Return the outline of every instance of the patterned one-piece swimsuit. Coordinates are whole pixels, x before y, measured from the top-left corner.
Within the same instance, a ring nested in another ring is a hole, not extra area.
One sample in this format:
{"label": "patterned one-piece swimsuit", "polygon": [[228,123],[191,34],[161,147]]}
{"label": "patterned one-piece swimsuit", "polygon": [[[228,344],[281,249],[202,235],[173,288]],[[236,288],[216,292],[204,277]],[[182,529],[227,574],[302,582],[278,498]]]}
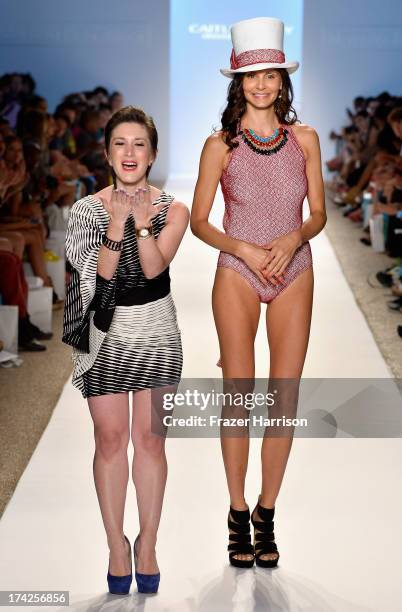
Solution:
{"label": "patterned one-piece swimsuit", "polygon": [[[254,142],[248,131],[240,129],[235,139],[240,145],[232,150],[228,166],[223,172],[220,181],[225,203],[225,211],[223,219],[224,230],[229,236],[262,246],[274,239],[300,228],[303,222],[302,208],[308,185],[305,169],[305,157],[291,127],[283,124],[277,137],[270,142],[268,147],[254,134]],[[220,252],[217,265],[233,269],[243,276],[255,290],[261,302],[269,303],[305,270],[312,267],[312,254],[309,242],[305,242],[297,250],[283,273],[285,282],[274,286],[268,279],[268,286],[264,285],[258,277],[240,258],[225,252]]]}

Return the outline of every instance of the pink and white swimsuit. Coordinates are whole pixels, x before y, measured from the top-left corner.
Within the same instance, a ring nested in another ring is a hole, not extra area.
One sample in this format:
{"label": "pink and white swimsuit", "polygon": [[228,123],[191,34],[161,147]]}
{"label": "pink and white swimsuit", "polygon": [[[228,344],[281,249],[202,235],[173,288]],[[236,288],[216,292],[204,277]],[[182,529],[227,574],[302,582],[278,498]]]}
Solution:
{"label": "pink and white swimsuit", "polygon": [[[243,137],[242,129],[234,140],[240,144],[232,150],[229,164],[222,174],[220,181],[225,203],[223,225],[226,235],[259,245],[263,245],[278,237],[301,227],[303,202],[307,193],[308,185],[305,169],[305,157],[290,125],[282,124],[284,132],[280,148],[271,154],[262,154],[252,149]],[[312,267],[312,256],[309,242],[305,242],[298,248],[283,274],[286,284],[282,283],[275,286],[268,281],[268,287],[264,285],[242,260],[229,253],[220,251],[217,266],[233,269],[243,276],[255,290],[261,302],[269,303],[307,268]]]}

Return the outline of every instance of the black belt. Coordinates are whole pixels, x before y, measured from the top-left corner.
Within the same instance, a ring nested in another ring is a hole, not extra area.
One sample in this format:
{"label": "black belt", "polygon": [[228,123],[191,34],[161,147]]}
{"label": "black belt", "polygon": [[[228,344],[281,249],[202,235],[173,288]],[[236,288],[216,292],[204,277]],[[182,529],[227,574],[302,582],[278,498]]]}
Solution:
{"label": "black belt", "polygon": [[123,292],[119,291],[116,297],[116,306],[128,306],[145,304],[162,298],[169,294],[170,290],[170,278],[168,275],[162,278],[155,279],[155,283],[151,279],[146,286],[130,288],[127,292]]}

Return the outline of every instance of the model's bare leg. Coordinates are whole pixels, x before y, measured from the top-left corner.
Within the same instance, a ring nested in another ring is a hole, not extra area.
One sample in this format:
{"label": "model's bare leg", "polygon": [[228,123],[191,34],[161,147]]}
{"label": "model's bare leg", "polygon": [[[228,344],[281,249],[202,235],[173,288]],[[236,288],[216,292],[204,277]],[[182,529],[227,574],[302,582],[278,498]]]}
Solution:
{"label": "model's bare leg", "polygon": [[124,520],[124,510],[129,472],[127,450],[129,439],[129,408],[128,393],[117,393],[88,398],[89,409],[94,423],[95,451],[93,466],[94,479],[103,521],[105,527],[110,554],[110,561],[109,570],[112,575],[120,576],[130,574],[130,566],[128,552],[128,546],[124,538],[123,524]]}
{"label": "model's bare leg", "polygon": [[[254,379],[255,372],[254,349],[254,344],[260,313],[260,301],[254,290],[242,276],[232,269],[218,267],[216,273],[212,296],[213,312],[219,340],[221,360],[224,380],[234,378]],[[239,435],[231,437],[221,431],[221,445],[230,498],[230,505],[237,510],[243,510],[247,509],[244,493],[249,451],[249,435]],[[247,554],[239,554],[234,557],[240,560],[248,560],[253,557]]]}
{"label": "model's bare leg", "polygon": [[155,549],[167,476],[167,464],[165,452],[165,438],[154,433],[151,429],[151,417],[152,411],[151,400],[154,394],[149,390],[142,390],[133,393],[132,438],[134,449],[134,455],[132,469],[132,475],[136,490],[140,528],[140,537],[136,547],[138,557],[136,570],[140,573],[151,574],[159,572]]}
{"label": "model's bare leg", "polygon": [[[281,293],[267,307],[266,319],[267,323],[267,333],[270,351],[270,379],[300,379],[305,361],[310,331],[313,297],[313,286],[314,282],[312,269],[308,269],[302,273]],[[294,437],[288,434],[283,437],[264,437],[261,450],[262,468],[262,486],[260,504],[265,508],[274,508],[282,481]],[[260,559],[275,559],[277,555],[273,554],[263,554]]]}

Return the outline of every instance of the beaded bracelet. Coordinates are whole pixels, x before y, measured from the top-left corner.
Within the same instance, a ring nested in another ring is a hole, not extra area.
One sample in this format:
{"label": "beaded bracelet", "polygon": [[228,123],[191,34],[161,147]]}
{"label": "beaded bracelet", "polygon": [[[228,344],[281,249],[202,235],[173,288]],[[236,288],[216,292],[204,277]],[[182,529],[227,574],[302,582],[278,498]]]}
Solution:
{"label": "beaded bracelet", "polygon": [[105,246],[109,249],[115,251],[121,251],[123,248],[123,240],[119,241],[115,241],[109,238],[108,238],[106,234],[104,234],[102,238],[102,244]]}

